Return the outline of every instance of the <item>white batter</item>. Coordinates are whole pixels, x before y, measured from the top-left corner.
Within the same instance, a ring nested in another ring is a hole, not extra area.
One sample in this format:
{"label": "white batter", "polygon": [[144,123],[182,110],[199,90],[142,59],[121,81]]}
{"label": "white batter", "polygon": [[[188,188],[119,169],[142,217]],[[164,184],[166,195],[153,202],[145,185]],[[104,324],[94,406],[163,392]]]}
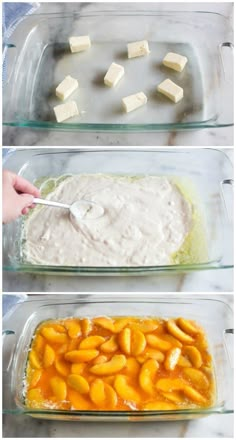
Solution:
{"label": "white batter", "polygon": [[162,265],[171,264],[171,255],[180,249],[191,228],[192,218],[192,211],[190,203],[185,199],[175,184],[166,178],[153,176],[137,178],[93,174],[95,175],[78,175],[70,177],[61,183],[47,198],[70,204],[82,198],[96,202],[105,209],[101,218],[77,222],[72,221],[68,210],[48,207],[38,207],[32,215],[25,221],[24,237],[26,241],[24,249],[26,260],[32,263],[51,265],[80,266],[135,266]]}

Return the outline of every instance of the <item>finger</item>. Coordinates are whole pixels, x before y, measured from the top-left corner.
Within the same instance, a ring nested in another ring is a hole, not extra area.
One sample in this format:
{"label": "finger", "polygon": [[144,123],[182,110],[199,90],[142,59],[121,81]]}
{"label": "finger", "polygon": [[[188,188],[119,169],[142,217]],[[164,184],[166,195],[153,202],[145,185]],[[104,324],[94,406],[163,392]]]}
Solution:
{"label": "finger", "polygon": [[23,208],[22,213],[22,215],[27,215],[29,211],[29,208]]}
{"label": "finger", "polygon": [[19,194],[17,198],[17,203],[19,207],[22,213],[24,208],[29,208],[30,205],[31,207],[33,200],[33,196],[29,194]]}
{"label": "finger", "polygon": [[40,197],[40,191],[35,186],[25,179],[20,176],[17,176],[16,174],[14,182],[14,187],[16,191],[24,193],[33,195],[35,197]]}

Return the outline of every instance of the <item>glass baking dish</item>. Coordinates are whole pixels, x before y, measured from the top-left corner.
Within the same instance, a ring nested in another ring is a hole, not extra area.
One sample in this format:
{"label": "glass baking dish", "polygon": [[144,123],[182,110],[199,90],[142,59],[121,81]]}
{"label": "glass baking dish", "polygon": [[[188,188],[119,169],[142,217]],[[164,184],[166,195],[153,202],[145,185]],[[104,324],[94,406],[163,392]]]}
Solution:
{"label": "glass baking dish", "polygon": [[207,255],[203,257],[201,262],[193,264],[187,263],[162,266],[111,267],[59,266],[39,265],[26,263],[22,255],[21,236],[23,217],[3,227],[3,268],[8,271],[13,271],[52,274],[85,275],[144,275],[163,272],[175,273],[207,269],[229,268],[233,267],[233,216],[232,178],[233,174],[232,164],[222,151],[210,149],[125,150],[71,150],[37,149],[32,151],[26,150],[17,150],[6,158],[4,167],[11,169],[32,182],[47,176],[52,178],[66,174],[97,173],[119,175],[163,175],[178,178],[185,178],[196,188],[197,196],[194,207],[200,212],[204,222],[204,241],[207,247]]}
{"label": "glass baking dish", "polygon": [[[147,295],[144,300],[141,294],[134,298],[130,296],[123,297],[115,295],[111,300],[106,296],[96,295],[96,299],[88,298],[75,299],[71,296],[60,295],[54,300],[45,298],[38,300],[29,300],[16,306],[12,313],[6,315],[3,321],[3,333],[5,339],[3,343],[3,413],[26,414],[34,417],[63,420],[86,421],[146,421],[177,420],[198,418],[216,413],[233,413],[233,371],[232,363],[233,357],[232,352],[233,316],[231,308],[221,300],[181,296],[178,295],[178,301],[172,297],[168,298],[157,295],[153,296]],[[204,329],[208,339],[209,349],[213,359],[217,392],[214,406],[207,409],[197,409],[162,411],[88,411],[42,410],[27,408],[24,402],[24,378],[28,352],[35,329],[39,323],[48,319],[58,319],[70,316],[79,317],[92,317],[102,315],[115,316],[156,316],[164,318],[183,316],[187,319],[196,320]]]}
{"label": "glass baking dish", "polygon": [[[233,72],[232,49],[233,34],[229,19],[218,13],[204,12],[161,12],[149,10],[141,11],[124,11],[121,7],[120,11],[83,12],[69,15],[47,14],[28,16],[16,27],[8,41],[4,41],[4,49],[7,60],[8,71],[3,90],[3,125],[48,129],[99,131],[137,131],[182,130],[209,127],[220,127],[233,125]],[[78,103],[80,116],[63,123],[56,123],[53,107],[61,102],[55,97],[55,88],[67,74],[79,79],[79,88],[72,96]],[[184,89],[185,96],[182,101],[175,105],[156,91],[157,84],[161,82],[168,77]],[[148,96],[148,104],[137,111],[126,114],[121,110],[121,99],[125,96],[142,91]],[[123,65],[126,73],[122,82],[113,90],[104,86],[103,79],[109,66],[114,61]],[[180,53],[187,56],[189,61],[181,74],[161,65],[162,60],[168,51]],[[148,39],[151,52],[149,56],[127,60],[126,43],[144,39]],[[87,35],[91,36],[92,44],[91,50],[82,53],[70,54],[68,40],[71,35]]]}

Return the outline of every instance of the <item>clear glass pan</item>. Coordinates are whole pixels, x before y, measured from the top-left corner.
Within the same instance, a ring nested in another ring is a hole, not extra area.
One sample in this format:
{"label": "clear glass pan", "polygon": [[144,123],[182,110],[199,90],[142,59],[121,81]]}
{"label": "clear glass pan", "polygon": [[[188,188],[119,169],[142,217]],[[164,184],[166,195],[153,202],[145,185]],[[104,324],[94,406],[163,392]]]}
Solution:
{"label": "clear glass pan", "polygon": [[[107,11],[83,13],[68,15],[52,14],[34,15],[26,17],[16,28],[8,41],[4,42],[4,48],[7,58],[8,71],[3,90],[3,125],[48,129],[99,131],[137,131],[182,130],[209,127],[233,126],[233,72],[232,49],[233,33],[228,19],[220,14],[208,12],[192,12],[124,11],[118,11]],[[79,79],[79,88],[72,96],[78,103],[81,115],[60,124],[56,123],[53,107],[61,102],[55,97],[55,88],[67,74]],[[184,88],[185,98],[176,105],[156,92],[157,85],[168,77]],[[145,92],[148,98],[148,104],[137,111],[126,114],[121,109],[121,98],[139,91]],[[115,89],[111,90],[103,85],[103,79],[109,66],[114,60],[125,67],[125,77]],[[183,72],[178,73],[161,65],[162,60],[168,51],[180,53],[187,56],[189,61]],[[144,39],[148,39],[151,51],[149,56],[127,60],[126,43]],[[70,54],[68,37],[78,35],[90,35],[92,42],[91,50],[82,53]]]}
{"label": "clear glass pan", "polygon": [[[5,338],[3,345],[3,413],[25,414],[41,418],[64,420],[87,421],[153,421],[191,419],[205,416],[216,413],[233,413],[233,383],[232,354],[229,347],[232,342],[232,333],[233,317],[231,308],[225,303],[219,300],[192,298],[185,295],[178,295],[178,299],[171,297],[166,297],[145,295],[145,299],[140,295],[134,298],[128,296],[124,299],[116,295],[111,300],[101,295],[96,295],[96,300],[88,298],[74,300],[62,294],[54,300],[41,299],[33,301],[29,300],[18,305],[10,315],[6,315],[3,321],[3,331]],[[209,409],[162,411],[70,411],[28,409],[25,405],[23,394],[24,386],[23,381],[27,358],[27,354],[35,329],[40,322],[49,319],[57,319],[69,316],[84,317],[91,317],[100,315],[117,316],[156,316],[165,318],[183,316],[188,319],[196,320],[205,330],[208,339],[209,347],[213,359],[217,389],[217,395],[215,405]]]}
{"label": "clear glass pan", "polygon": [[21,253],[21,238],[22,218],[3,227],[3,266],[5,270],[38,273],[52,273],[74,275],[131,275],[138,274],[143,275],[164,272],[182,272],[207,269],[229,268],[233,266],[233,211],[232,182],[233,171],[231,162],[222,151],[210,149],[125,150],[42,150],[18,150],[6,158],[4,166],[15,171],[32,182],[44,176],[51,177],[57,177],[64,174],[97,173],[120,175],[164,175],[190,179],[197,191],[199,200],[196,207],[202,214],[204,218],[208,251],[208,259],[198,264],[184,264],[164,266],[122,267],[87,267],[32,265],[24,262]]}

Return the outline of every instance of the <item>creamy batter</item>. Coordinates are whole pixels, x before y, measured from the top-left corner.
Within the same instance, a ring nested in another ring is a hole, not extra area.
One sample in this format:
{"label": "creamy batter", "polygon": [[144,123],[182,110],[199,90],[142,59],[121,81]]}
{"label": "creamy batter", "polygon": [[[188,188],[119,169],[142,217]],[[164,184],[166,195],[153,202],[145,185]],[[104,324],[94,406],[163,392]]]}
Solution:
{"label": "creamy batter", "polygon": [[48,207],[37,207],[31,216],[26,220],[23,234],[25,239],[24,254],[27,261],[36,264],[74,266],[151,266],[172,264],[172,255],[180,249],[191,228],[192,222],[192,211],[191,204],[187,201],[173,182],[165,177],[152,176],[144,177],[123,177],[107,175],[95,174],[93,175],[75,175],[64,180],[47,198],[52,200],[70,204],[81,199],[85,199],[95,202],[104,209],[103,215],[96,219],[89,219],[77,221],[71,217],[68,210]]}

